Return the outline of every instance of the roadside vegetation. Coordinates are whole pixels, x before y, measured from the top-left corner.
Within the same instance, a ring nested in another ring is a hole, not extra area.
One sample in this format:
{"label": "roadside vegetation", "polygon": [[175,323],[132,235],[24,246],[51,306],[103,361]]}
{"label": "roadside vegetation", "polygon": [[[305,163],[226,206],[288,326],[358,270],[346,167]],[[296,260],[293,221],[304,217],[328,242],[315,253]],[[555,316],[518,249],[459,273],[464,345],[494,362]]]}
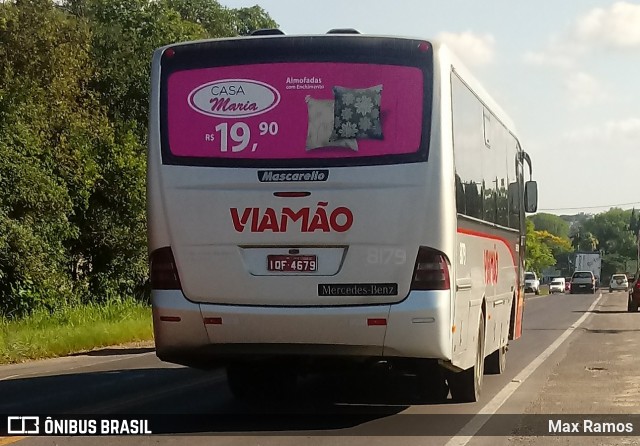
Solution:
{"label": "roadside vegetation", "polygon": [[206,38],[245,35],[256,29],[278,26],[261,7],[226,8],[212,0],[9,0],[0,2],[0,193],[0,356],[4,360],[50,356],[101,345],[139,339],[151,339],[146,245],[145,186],[148,104],[150,63],[154,49],[173,42]]}
{"label": "roadside vegetation", "polygon": [[636,210],[625,210],[613,208],[608,211],[593,215],[585,214],[559,216],[545,213],[539,213],[527,218],[527,269],[540,274],[545,268],[553,266],[565,275],[570,275],[576,252],[592,252],[597,251],[602,254],[602,278],[606,281],[612,274],[619,273],[634,274],[638,268],[637,259],[637,238],[640,228],[640,219]]}
{"label": "roadside vegetation", "polygon": [[12,363],[35,359],[49,358],[111,345],[152,340],[152,329],[150,309],[147,305],[132,300],[120,301],[113,300],[107,303],[60,308],[53,313],[43,309],[35,310],[28,316],[16,320],[0,319],[0,363]]}

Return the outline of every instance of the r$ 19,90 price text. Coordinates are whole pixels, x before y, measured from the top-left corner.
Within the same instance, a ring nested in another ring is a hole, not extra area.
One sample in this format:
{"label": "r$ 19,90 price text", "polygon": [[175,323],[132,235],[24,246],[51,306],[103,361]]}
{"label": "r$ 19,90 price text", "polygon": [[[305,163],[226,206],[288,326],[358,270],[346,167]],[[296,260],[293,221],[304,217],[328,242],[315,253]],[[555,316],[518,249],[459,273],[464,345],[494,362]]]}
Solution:
{"label": "r$ 19,90 price text", "polygon": [[[251,142],[252,134],[250,126],[243,122],[237,122],[230,126],[226,123],[218,124],[215,128],[215,133],[211,133],[205,134],[205,141],[210,142],[219,142],[219,152],[226,153],[230,152],[235,153],[241,152],[250,147],[251,152],[255,152],[258,148],[258,142]],[[274,136],[278,134],[279,128],[277,122],[260,122],[257,129],[260,136]]]}

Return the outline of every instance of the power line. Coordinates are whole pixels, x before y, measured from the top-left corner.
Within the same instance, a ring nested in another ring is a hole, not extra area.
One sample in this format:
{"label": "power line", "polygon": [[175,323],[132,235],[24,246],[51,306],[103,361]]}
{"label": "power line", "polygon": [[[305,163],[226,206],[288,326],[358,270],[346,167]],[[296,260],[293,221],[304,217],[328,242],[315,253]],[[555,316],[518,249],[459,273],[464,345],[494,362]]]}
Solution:
{"label": "power line", "polygon": [[632,203],[612,204],[597,206],[589,206],[575,207],[557,208],[553,208],[539,209],[539,211],[555,211],[570,210],[593,209],[601,208],[626,206],[635,205],[640,205],[640,202],[630,202]]}

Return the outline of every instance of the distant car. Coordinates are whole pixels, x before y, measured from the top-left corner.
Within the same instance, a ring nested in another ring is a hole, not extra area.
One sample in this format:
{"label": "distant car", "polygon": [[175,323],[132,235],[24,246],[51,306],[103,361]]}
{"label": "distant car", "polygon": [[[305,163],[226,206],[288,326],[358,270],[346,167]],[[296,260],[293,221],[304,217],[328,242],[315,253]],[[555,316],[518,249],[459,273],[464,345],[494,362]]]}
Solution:
{"label": "distant car", "polygon": [[596,290],[596,281],[593,272],[589,271],[577,271],[572,275],[571,282],[571,294],[582,293],[588,293],[595,294]]}
{"label": "distant car", "polygon": [[525,277],[525,292],[534,292],[538,296],[540,292],[540,282],[537,277],[536,273],[532,272],[525,272],[524,279]]}
{"label": "distant car", "polygon": [[558,292],[561,293],[565,293],[566,288],[565,279],[563,278],[555,278],[553,279],[552,279],[549,285],[549,292],[550,294]]}
{"label": "distant car", "polygon": [[635,279],[629,289],[628,306],[627,310],[630,312],[637,312],[639,307],[640,301],[640,269],[634,277]]}
{"label": "distant car", "polygon": [[627,291],[629,285],[627,277],[625,274],[615,274],[611,276],[609,287],[609,292],[611,293],[615,290],[622,290]]}

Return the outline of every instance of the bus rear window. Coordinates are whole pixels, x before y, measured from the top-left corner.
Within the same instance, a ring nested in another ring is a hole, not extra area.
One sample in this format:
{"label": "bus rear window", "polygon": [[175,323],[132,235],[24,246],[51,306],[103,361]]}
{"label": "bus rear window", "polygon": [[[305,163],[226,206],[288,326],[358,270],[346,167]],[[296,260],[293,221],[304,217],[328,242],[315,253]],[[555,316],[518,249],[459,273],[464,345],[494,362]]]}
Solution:
{"label": "bus rear window", "polygon": [[272,163],[282,160],[294,160],[313,163],[415,154],[420,149],[423,136],[424,75],[422,70],[414,66],[383,64],[339,62],[280,62],[230,66],[202,67],[172,71],[168,76],[163,93],[163,151],[179,164],[184,164],[186,159],[197,159],[213,165],[249,165],[253,162]]}

